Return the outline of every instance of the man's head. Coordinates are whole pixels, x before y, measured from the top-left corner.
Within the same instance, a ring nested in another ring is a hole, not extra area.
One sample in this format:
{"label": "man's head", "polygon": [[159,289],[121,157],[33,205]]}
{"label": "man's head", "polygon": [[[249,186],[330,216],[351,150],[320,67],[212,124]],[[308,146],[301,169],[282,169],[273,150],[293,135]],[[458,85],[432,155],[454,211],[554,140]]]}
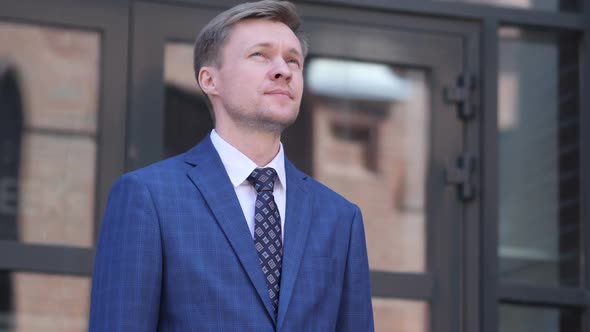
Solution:
{"label": "man's head", "polygon": [[235,125],[251,127],[257,129],[276,130],[280,131],[293,122],[297,116],[303,88],[303,61],[307,51],[307,44],[302,34],[300,21],[293,4],[285,1],[274,1],[267,0],[251,3],[245,3],[232,8],[218,15],[205,26],[197,38],[194,50],[194,66],[197,82],[208,98],[216,121],[230,121]]}

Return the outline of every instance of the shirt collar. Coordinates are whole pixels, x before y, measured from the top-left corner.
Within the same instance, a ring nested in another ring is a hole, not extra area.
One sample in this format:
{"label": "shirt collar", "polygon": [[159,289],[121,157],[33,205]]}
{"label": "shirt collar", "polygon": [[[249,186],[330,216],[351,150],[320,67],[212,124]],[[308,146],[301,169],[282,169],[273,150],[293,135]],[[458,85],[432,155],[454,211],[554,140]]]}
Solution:
{"label": "shirt collar", "polygon": [[[210,136],[212,143],[217,151],[229,177],[234,189],[243,183],[257,166],[256,163],[226,141],[213,129]],[[271,167],[276,170],[279,183],[286,190],[286,179],[283,144],[280,142],[278,154],[266,165],[263,167]]]}

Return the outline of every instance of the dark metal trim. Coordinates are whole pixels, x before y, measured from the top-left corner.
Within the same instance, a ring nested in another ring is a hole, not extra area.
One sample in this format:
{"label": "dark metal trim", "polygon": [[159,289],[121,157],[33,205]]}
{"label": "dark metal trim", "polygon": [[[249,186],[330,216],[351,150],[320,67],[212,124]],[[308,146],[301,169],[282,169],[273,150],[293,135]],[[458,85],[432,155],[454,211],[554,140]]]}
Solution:
{"label": "dark metal trim", "polygon": [[33,24],[41,24],[67,28],[94,30],[113,30],[118,27],[118,21],[122,19],[127,19],[127,8],[129,4],[129,0],[106,0],[98,1],[54,0],[48,1],[20,0],[18,1],[3,1],[0,5],[0,19],[5,19],[13,21],[28,21]]}
{"label": "dark metal trim", "polygon": [[97,176],[96,180],[97,196],[95,215],[95,226],[94,237],[96,242],[111,186],[115,181],[125,170],[125,157],[128,109],[128,71],[130,59],[128,55],[129,45],[129,16],[130,0],[117,1],[109,0],[109,2],[118,2],[118,7],[112,8],[112,17],[104,18],[103,43],[101,58],[101,78],[100,85],[101,91],[99,105],[100,109],[98,121],[98,127]]}
{"label": "dark metal trim", "polygon": [[[590,147],[590,96],[585,92],[590,91],[590,28],[588,28],[582,36],[580,46],[580,112],[580,135],[579,139],[580,149],[580,175],[581,179],[580,188],[581,212],[580,210],[582,255],[584,261],[581,267],[582,271],[581,279],[585,290],[590,292],[590,265],[588,261],[590,260]],[[583,314],[583,331],[590,331],[590,310],[585,310]],[[584,2],[586,13],[590,22],[590,0],[585,0]]]}
{"label": "dark metal trim", "polygon": [[497,301],[498,283],[498,261],[497,252],[499,227],[498,222],[498,145],[497,120],[498,98],[498,20],[491,18],[484,20],[482,42],[483,86],[482,93],[483,107],[481,113],[482,132],[480,149],[481,153],[481,201],[480,217],[482,221],[480,240],[482,258],[480,262],[482,299],[481,304],[482,320],[481,318],[480,332],[498,332],[498,305]]}
{"label": "dark metal trim", "polygon": [[500,302],[507,303],[532,305],[551,306],[566,306],[585,307],[590,304],[590,292],[577,288],[555,287],[539,287],[522,284],[502,284],[499,289]]}
{"label": "dark metal trim", "polygon": [[407,273],[398,273],[378,271],[371,271],[372,296],[384,298],[400,298],[414,300],[421,300],[428,301],[432,299],[433,293],[434,278],[430,274]]}
{"label": "dark metal trim", "polygon": [[492,17],[496,18],[503,23],[540,27],[557,28],[564,28],[577,30],[581,30],[588,26],[588,23],[583,15],[572,13],[550,12],[537,10],[505,8],[486,5],[481,5],[465,3],[457,3],[442,1],[420,1],[402,0],[398,1],[378,0],[368,0],[361,3],[354,0],[309,0],[310,2],[322,4],[329,4],[337,6],[349,6],[359,8],[379,10],[387,10],[415,15],[424,15],[442,17],[454,19],[481,20]]}
{"label": "dark metal trim", "polygon": [[[442,18],[474,20],[481,21],[487,18],[494,18],[503,23],[536,27],[557,28],[563,28],[577,30],[584,30],[589,24],[586,16],[580,13],[554,12],[532,9],[524,9],[465,3],[444,1],[380,0],[367,0],[360,2],[356,0],[301,0],[296,3],[327,5],[335,7],[348,7],[356,9],[386,11],[423,16],[436,16]],[[184,4],[207,4],[207,1],[199,0],[152,0],[152,2]],[[233,0],[218,0],[219,7],[228,7],[238,2]]]}
{"label": "dark metal trim", "polygon": [[474,88],[471,92],[467,104],[476,109],[472,118],[464,122],[464,152],[474,157],[476,161],[475,169],[471,175],[476,198],[464,205],[463,227],[464,229],[462,241],[463,247],[461,251],[463,266],[462,283],[463,287],[462,296],[462,331],[480,331],[482,316],[481,312],[482,288],[480,265],[483,255],[480,242],[481,240],[482,218],[480,214],[482,204],[480,191],[482,174],[481,170],[482,150],[481,142],[483,138],[481,134],[482,122],[482,86],[481,49],[483,33],[481,25],[466,38],[465,43],[466,60],[465,69],[466,74],[477,78],[474,82]]}
{"label": "dark metal trim", "polygon": [[30,244],[8,241],[0,241],[0,270],[27,271],[45,273],[51,273],[71,275],[90,276],[92,275],[95,251],[91,248],[78,248],[74,247],[34,244]]}

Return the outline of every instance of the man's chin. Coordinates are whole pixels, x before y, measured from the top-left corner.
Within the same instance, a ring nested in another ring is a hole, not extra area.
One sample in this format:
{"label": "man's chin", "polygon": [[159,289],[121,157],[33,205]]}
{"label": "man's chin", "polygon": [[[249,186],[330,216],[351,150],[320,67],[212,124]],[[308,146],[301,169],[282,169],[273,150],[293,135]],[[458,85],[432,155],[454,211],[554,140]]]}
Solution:
{"label": "man's chin", "polygon": [[280,114],[282,113],[274,112],[264,113],[260,114],[255,121],[255,125],[260,127],[260,129],[264,129],[268,131],[277,132],[281,132],[293,124],[296,120],[298,115],[298,111],[291,111]]}
{"label": "man's chin", "polygon": [[251,124],[256,128],[263,131],[276,133],[280,134],[281,133],[295,122],[296,116],[291,118],[281,119],[259,119]]}
{"label": "man's chin", "polygon": [[284,130],[293,124],[296,120],[299,112],[296,110],[281,110],[275,109],[271,111],[267,107],[267,111],[259,111],[252,114],[247,114],[247,112],[228,112],[234,123],[235,123],[245,128],[253,129],[259,131],[271,132],[280,134]]}

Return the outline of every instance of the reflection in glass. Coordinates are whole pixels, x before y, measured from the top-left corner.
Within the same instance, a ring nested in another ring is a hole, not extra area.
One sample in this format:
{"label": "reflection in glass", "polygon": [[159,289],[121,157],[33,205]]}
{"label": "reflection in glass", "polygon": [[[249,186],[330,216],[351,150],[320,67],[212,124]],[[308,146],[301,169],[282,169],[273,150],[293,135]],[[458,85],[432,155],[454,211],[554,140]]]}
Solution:
{"label": "reflection in glass", "polygon": [[76,246],[92,246],[94,204],[93,200],[94,196],[88,192],[94,189],[96,145],[93,138],[85,137],[75,138],[46,135],[26,131],[23,135],[19,190],[21,195],[19,215],[20,240],[24,242],[47,243],[65,243]]}
{"label": "reflection in glass", "polygon": [[91,282],[89,278],[85,277],[61,276],[44,274],[17,272],[0,272],[0,280],[9,280],[13,287],[6,289],[0,287],[0,300],[0,331],[23,332],[43,331],[48,332],[77,332],[88,331],[88,314]]}
{"label": "reflection in glass", "polygon": [[535,33],[504,27],[500,32],[499,112],[498,117],[499,143],[499,162],[500,274],[503,281],[529,283],[556,286],[562,285],[579,286],[580,237],[579,190],[580,177],[579,162],[580,148],[579,144],[578,43],[576,36],[565,34]]}
{"label": "reflection in glass", "polygon": [[74,131],[95,135],[97,126],[99,47],[100,37],[97,33],[3,22],[0,22],[0,64],[14,67],[19,79],[25,115],[25,127]]}
{"label": "reflection in glass", "polygon": [[0,240],[10,240],[32,243],[43,243],[91,246],[93,236],[96,146],[98,101],[99,35],[93,32],[86,32],[5,22],[0,22],[0,103],[3,109],[0,119]]}
{"label": "reflection in glass", "polygon": [[373,304],[375,327],[375,332],[425,332],[429,331],[428,323],[429,321],[428,304],[420,301],[398,300],[379,298],[373,298],[372,302]]}
{"label": "reflection in glass", "polygon": [[437,0],[440,1],[462,2],[474,4],[483,4],[504,7],[550,11],[576,12],[580,10],[580,0]]}
{"label": "reflection in glass", "polygon": [[363,212],[371,270],[418,272],[425,271],[425,186],[428,145],[428,129],[429,117],[427,79],[424,71],[381,64],[320,58],[315,58],[308,61],[306,75],[307,90],[303,111],[309,113],[311,133],[313,150],[311,171],[313,176],[350,200],[359,205]]}
{"label": "reflection in glass", "polygon": [[499,332],[582,332],[580,311],[573,309],[554,308],[544,307],[535,307],[519,305],[515,305],[501,304],[499,312]]}

